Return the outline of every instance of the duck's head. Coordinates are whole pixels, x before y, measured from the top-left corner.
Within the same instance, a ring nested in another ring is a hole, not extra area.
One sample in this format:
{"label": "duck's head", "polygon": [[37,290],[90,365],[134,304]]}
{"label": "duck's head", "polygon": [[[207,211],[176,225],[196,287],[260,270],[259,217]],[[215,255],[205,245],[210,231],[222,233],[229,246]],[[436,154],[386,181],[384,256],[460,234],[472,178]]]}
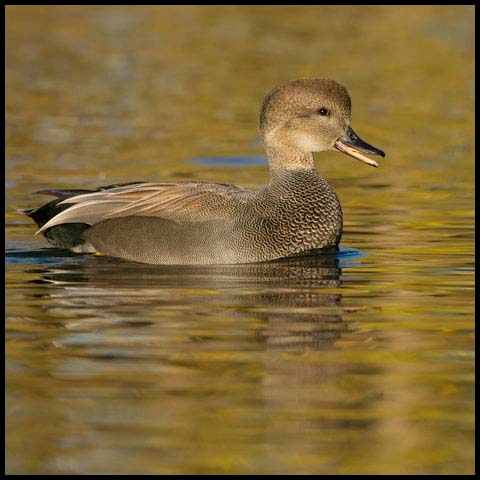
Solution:
{"label": "duck's head", "polygon": [[359,138],[350,126],[351,102],[347,89],[333,80],[323,79],[299,79],[282,84],[271,91],[266,97],[263,104],[260,117],[260,128],[266,148],[301,153],[309,153],[336,149],[377,168],[377,162],[363,155],[364,153],[385,156],[383,151],[365,142]]}

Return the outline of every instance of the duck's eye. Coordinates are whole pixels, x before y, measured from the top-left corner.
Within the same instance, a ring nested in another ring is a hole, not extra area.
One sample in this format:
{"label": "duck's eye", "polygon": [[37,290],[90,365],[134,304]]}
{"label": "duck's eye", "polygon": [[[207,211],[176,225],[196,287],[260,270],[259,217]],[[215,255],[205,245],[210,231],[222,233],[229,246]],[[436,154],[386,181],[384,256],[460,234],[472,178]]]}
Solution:
{"label": "duck's eye", "polygon": [[323,107],[318,110],[318,114],[322,115],[323,116],[329,116],[330,114],[330,110],[324,107]]}

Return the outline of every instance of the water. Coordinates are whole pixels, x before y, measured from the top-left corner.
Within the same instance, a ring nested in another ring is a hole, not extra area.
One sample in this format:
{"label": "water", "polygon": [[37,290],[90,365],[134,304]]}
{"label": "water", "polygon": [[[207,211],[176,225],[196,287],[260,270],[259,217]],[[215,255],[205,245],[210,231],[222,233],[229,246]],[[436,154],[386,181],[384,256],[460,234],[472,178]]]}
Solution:
{"label": "water", "polygon": [[[43,7],[7,7],[6,204],[6,472],[12,474],[160,473],[165,474],[247,473],[362,474],[397,473],[473,474],[474,464],[474,156],[473,7],[441,6],[403,7],[184,7]],[[258,108],[265,92],[282,81],[305,76],[333,77],[349,88],[353,104],[352,126],[362,138],[388,152],[376,170],[335,152],[317,154],[318,169],[334,186],[343,206],[345,225],[339,254],[252,265],[176,267],[143,265],[104,257],[75,255],[45,246],[28,219],[13,210],[37,205],[47,198],[31,193],[46,188],[82,188],[138,180],[165,181],[200,180],[257,188],[269,178],[257,132]]]}

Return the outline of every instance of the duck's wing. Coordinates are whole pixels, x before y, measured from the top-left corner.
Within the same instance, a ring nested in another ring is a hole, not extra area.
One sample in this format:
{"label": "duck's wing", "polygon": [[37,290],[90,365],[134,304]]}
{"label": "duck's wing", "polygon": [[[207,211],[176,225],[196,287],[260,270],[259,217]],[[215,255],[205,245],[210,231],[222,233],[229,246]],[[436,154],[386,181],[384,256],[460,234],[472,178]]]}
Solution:
{"label": "duck's wing", "polygon": [[[75,195],[58,202],[58,206],[68,206],[63,210],[54,216],[35,233],[40,233],[54,226],[66,223],[83,223],[89,225],[94,225],[104,220],[121,217],[139,216],[146,217],[157,217],[171,220],[191,222],[233,218],[233,214],[247,202],[254,195],[253,191],[232,185],[191,182],[183,183],[139,183],[131,185],[125,185],[79,195]],[[56,197],[62,198],[56,190]]]}

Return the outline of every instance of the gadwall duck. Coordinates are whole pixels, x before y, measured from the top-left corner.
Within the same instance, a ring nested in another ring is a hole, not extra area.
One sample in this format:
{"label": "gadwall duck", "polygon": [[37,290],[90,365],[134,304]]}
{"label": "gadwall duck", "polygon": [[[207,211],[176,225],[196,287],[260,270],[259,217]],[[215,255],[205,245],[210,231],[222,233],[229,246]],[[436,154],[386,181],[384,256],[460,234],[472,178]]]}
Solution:
{"label": "gadwall duck", "polygon": [[36,193],[54,195],[56,199],[38,208],[23,211],[37,223],[39,230],[51,244],[78,253],[96,253],[151,264],[233,264],[258,262],[337,249],[342,233],[342,209],[333,188],[317,173],[312,153],[335,149],[376,168],[379,164],[362,153],[385,156],[384,152],[360,139],[350,126],[351,101],[346,89],[334,81],[326,79],[300,79],[285,83],[273,89],[266,97],[261,108],[260,129],[268,157],[270,172],[270,183],[256,192],[232,185],[195,182],[177,183],[148,183],[140,182],[102,187],[96,190],[44,190]]}

